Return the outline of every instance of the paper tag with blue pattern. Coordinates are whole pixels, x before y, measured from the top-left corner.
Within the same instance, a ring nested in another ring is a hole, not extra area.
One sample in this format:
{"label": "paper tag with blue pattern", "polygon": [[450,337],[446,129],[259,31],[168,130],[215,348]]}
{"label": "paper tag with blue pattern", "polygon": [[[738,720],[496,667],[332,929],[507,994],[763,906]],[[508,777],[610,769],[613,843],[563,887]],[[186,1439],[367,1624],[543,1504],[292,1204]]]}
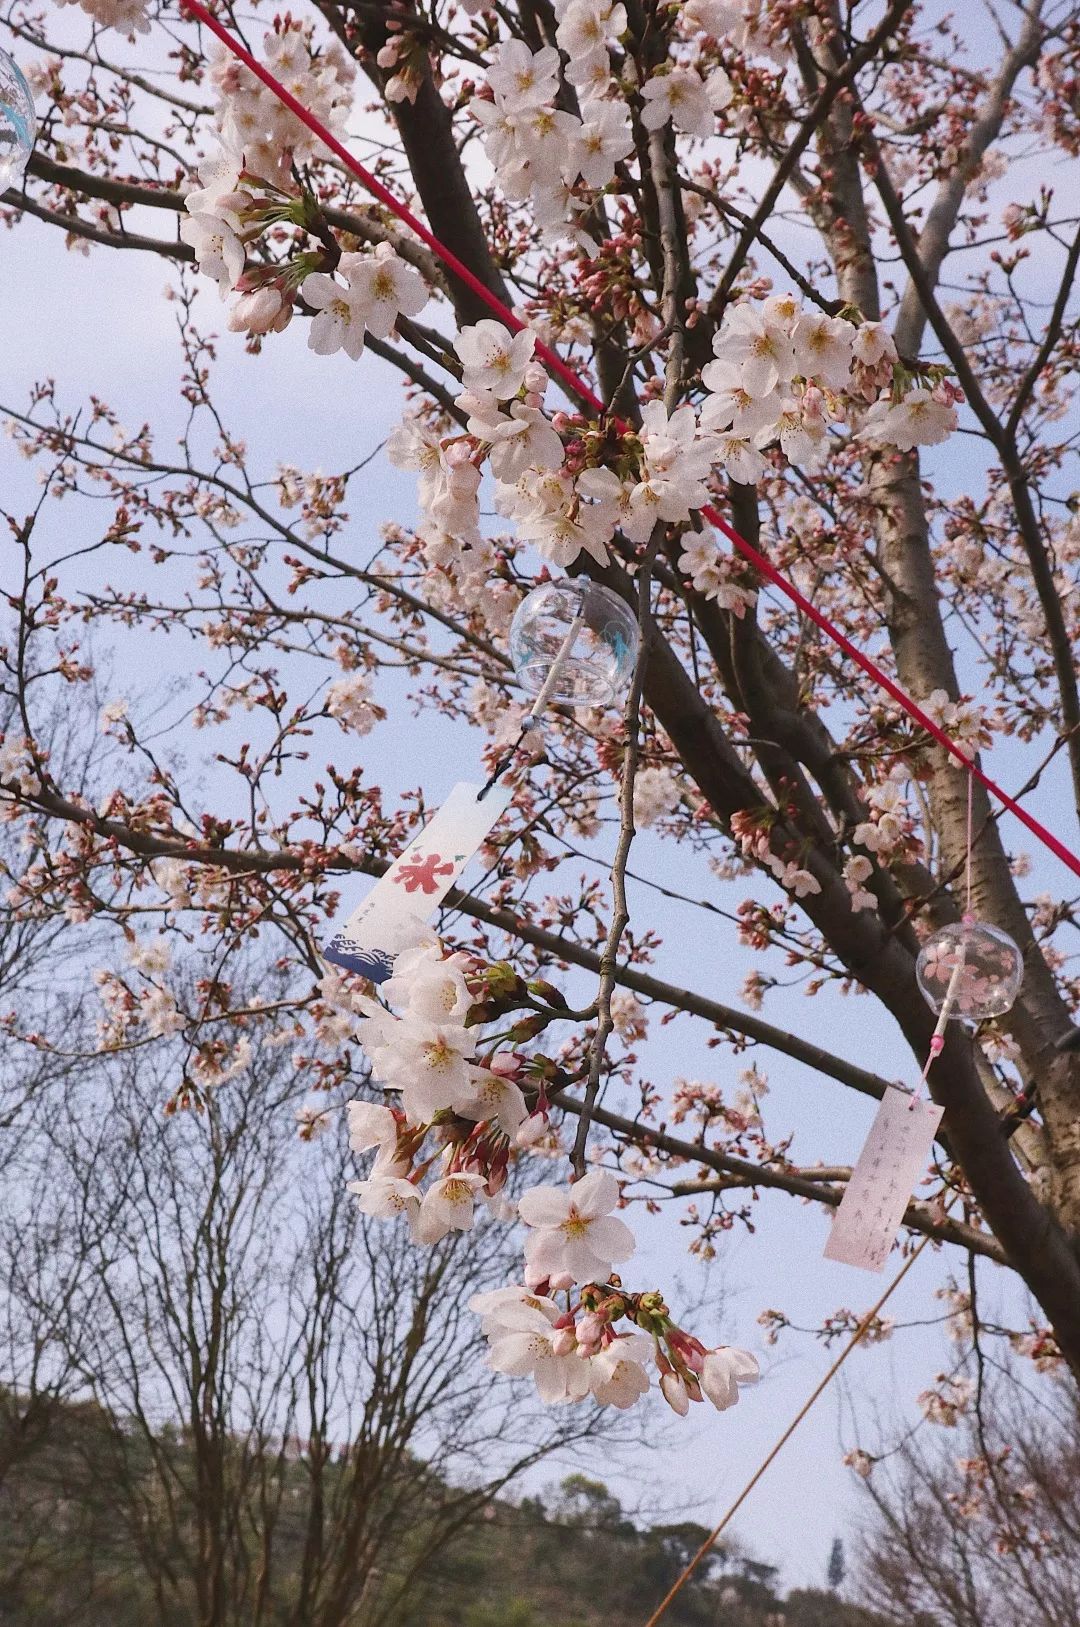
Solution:
{"label": "paper tag with blue pattern", "polygon": [[374,886],[368,896],[322,952],[325,960],[379,983],[391,976],[395,955],[415,941],[511,801],[511,790],[495,786],[480,800],[481,787],[463,782],[456,785],[441,807]]}

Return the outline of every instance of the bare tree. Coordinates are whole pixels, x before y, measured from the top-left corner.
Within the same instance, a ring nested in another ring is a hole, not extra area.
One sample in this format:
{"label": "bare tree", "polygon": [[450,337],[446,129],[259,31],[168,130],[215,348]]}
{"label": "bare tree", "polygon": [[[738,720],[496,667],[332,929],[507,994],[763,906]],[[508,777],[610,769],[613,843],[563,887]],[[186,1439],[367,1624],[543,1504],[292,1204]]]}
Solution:
{"label": "bare tree", "polygon": [[863,1533],[857,1582],[857,1595],[889,1621],[909,1627],[1070,1627],[1080,1621],[1080,1410],[1069,1382],[1033,1381],[1025,1370],[996,1367],[978,1394],[974,1385],[960,1391],[960,1411],[943,1435],[927,1425],[871,1470],[865,1483],[874,1508]]}
{"label": "bare tree", "polygon": [[65,1621],[93,1620],[101,1599],[141,1575],[143,1605],[157,1620],[211,1627],[276,1623],[305,1627],[393,1623],[404,1595],[421,1597],[432,1558],[513,1476],[594,1426],[592,1418],[543,1420],[515,1393],[490,1385],[475,1319],[464,1306],[472,1291],[504,1281],[509,1267],[504,1233],[488,1226],[466,1251],[459,1236],[424,1255],[359,1213],[345,1188],[350,1159],[339,1135],[302,1143],[289,1105],[294,1091],[289,1053],[258,1043],[246,1070],[195,1113],[163,1117],[169,1082],[167,1053],[122,1057],[87,1067],[37,1130],[37,1182],[10,1195],[23,1220],[4,1234],[3,1301],[12,1319],[51,1296],[65,1250],[78,1253],[80,1295],[57,1305],[47,1350],[15,1346],[6,1360],[23,1358],[3,1379],[17,1396],[50,1356],[79,1377],[77,1396],[54,1414],[9,1482],[9,1508],[18,1512],[2,1548],[7,1591],[41,1592],[42,1573],[56,1585]]}

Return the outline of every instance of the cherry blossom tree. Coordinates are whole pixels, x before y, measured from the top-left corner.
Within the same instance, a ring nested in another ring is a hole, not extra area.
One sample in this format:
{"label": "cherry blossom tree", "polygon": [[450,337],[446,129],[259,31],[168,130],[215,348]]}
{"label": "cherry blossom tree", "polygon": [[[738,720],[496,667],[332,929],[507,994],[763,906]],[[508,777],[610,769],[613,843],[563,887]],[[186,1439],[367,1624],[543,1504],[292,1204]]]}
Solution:
{"label": "cherry blossom tree", "polygon": [[949,1621],[968,1627],[1071,1622],[1077,1616],[1077,1424],[1075,1391],[1056,1383],[1033,1391],[1026,1373],[996,1363],[952,1386],[960,1405],[943,1411],[925,1399],[927,1424],[879,1460],[861,1465],[873,1510],[864,1527],[858,1593],[888,1621]]}
{"label": "cherry blossom tree", "polygon": [[[45,502],[94,496],[108,514],[68,557],[37,546],[37,516],[8,516],[22,577],[12,588],[4,683],[17,712],[0,764],[5,812],[37,855],[15,890],[24,915],[112,926],[119,951],[98,973],[101,1048],[142,1047],[182,1033],[189,1061],[170,1107],[194,1111],[246,1064],[224,1033],[267,1031],[295,1046],[309,1132],[348,1097],[362,1045],[387,1102],[352,1113],[360,1206],[429,1246],[504,1199],[508,1161],[571,1126],[570,1164],[523,1201],[524,1279],[477,1301],[497,1371],[532,1375],[545,1399],[633,1403],[655,1365],[670,1406],[733,1403],[753,1360],[687,1332],[660,1290],[633,1279],[633,1235],[614,1208],[640,1195],[682,1198],[704,1254],[766,1188],[835,1208],[848,1171],[816,1168],[761,1122],[759,1091],[640,1076],[635,1053],[657,1008],[711,1024],[728,1059],[751,1043],[797,1060],[842,1089],[881,1097],[886,1081],[762,1014],[785,969],[827,1000],[871,996],[923,1063],[935,1024],[914,977],[920,941],[963,913],[970,774],[803,614],[772,595],[704,515],[715,509],[968,754],[1008,741],[1027,796],[1053,784],[1058,837],[1075,845],[1080,796],[1078,529],[1068,487],[1075,432],[1077,218],[1057,175],[1076,152],[1076,26],[1065,5],[986,6],[973,42],[936,6],[571,0],[415,5],[333,0],[288,16],[224,17],[277,79],[332,132],[358,131],[379,183],[427,222],[449,261],[362,186],[273,93],[178,5],[79,0],[87,19],[15,2],[6,35],[36,92],[41,132],[22,185],[4,194],[5,213],[58,225],[71,249],[153,254],[173,265],[187,417],[179,452],[148,423],[131,432],[100,399],[82,411],[51,381],[4,407],[15,446],[38,466]],[[1076,901],[1029,890],[1015,825],[973,784],[970,864],[973,909],[1021,946],[1025,983],[1009,1013],[950,1031],[928,1081],[945,1112],[931,1187],[908,1207],[908,1227],[1017,1272],[1041,1309],[1037,1337],[1080,1374],[1080,1066],[1069,946]],[[340,905],[385,868],[430,811],[423,789],[394,809],[340,747],[387,727],[393,669],[441,727],[467,722],[514,796],[483,850],[484,880],[451,894],[439,934],[410,944],[377,994],[319,958]],[[320,356],[345,352],[361,390],[374,356],[403,376],[385,456],[417,479],[418,521],[386,513],[378,547],[363,558],[346,533],[366,464],[327,474],[293,467],[282,444],[244,445],[216,408],[214,376],[240,353],[300,342]],[[623,714],[556,707],[538,735],[507,654],[506,630],[526,591],[555,571],[598,582],[635,608],[641,649]],[[36,736],[29,696],[82,682],[84,631],[193,640],[204,663],[166,748],[136,705],[102,712],[119,768],[75,788]],[[646,969],[661,953],[646,913],[626,908],[632,837],[640,826],[661,834],[672,862],[643,880],[675,894],[684,855],[709,866],[717,896],[691,898],[761,955],[737,1008]],[[229,968],[253,936],[271,944],[288,992],[240,1000]],[[194,796],[192,724],[220,732],[212,794]],[[177,939],[199,945],[206,976],[182,998],[170,971]]]}

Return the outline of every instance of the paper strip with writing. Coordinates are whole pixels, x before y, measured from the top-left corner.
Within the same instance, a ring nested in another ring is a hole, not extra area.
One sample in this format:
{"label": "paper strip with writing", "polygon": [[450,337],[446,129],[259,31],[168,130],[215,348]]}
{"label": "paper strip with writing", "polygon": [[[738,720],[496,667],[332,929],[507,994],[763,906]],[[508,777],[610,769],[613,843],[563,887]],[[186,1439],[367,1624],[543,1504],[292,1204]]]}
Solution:
{"label": "paper strip with writing", "polygon": [[824,1257],[879,1273],[884,1267],[916,1185],[925,1170],[943,1109],[928,1100],[913,1100],[911,1094],[898,1086],[888,1087],[834,1219]]}
{"label": "paper strip with writing", "polygon": [[390,976],[395,955],[414,941],[510,803],[512,791],[495,786],[480,800],[481,787],[463,782],[456,785],[422,831],[405,848],[322,953],[326,960],[380,983]]}

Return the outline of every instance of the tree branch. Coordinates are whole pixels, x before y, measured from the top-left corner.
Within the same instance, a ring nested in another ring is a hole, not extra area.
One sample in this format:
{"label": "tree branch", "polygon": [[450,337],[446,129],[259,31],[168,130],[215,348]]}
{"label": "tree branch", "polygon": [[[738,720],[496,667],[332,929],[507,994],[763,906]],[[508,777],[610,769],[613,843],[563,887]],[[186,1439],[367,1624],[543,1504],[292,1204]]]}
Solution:
{"label": "tree branch", "polygon": [[[695,1143],[683,1141],[665,1132],[598,1107],[593,1113],[594,1121],[629,1139],[635,1145],[656,1148],[681,1159],[717,1170],[730,1179],[713,1184],[693,1183],[686,1191],[696,1191],[767,1187],[837,1208],[843,1197],[843,1188],[825,1185],[803,1172],[791,1172],[737,1158]],[[951,1219],[937,1216],[924,1206],[912,1203],[905,1212],[903,1225],[943,1242],[951,1242],[1005,1265],[1010,1263],[1001,1245],[992,1234]],[[558,1105],[575,1114],[583,1112],[583,1104],[566,1094],[559,1095]],[[678,1195],[681,1189],[675,1185],[671,1190]]]}

